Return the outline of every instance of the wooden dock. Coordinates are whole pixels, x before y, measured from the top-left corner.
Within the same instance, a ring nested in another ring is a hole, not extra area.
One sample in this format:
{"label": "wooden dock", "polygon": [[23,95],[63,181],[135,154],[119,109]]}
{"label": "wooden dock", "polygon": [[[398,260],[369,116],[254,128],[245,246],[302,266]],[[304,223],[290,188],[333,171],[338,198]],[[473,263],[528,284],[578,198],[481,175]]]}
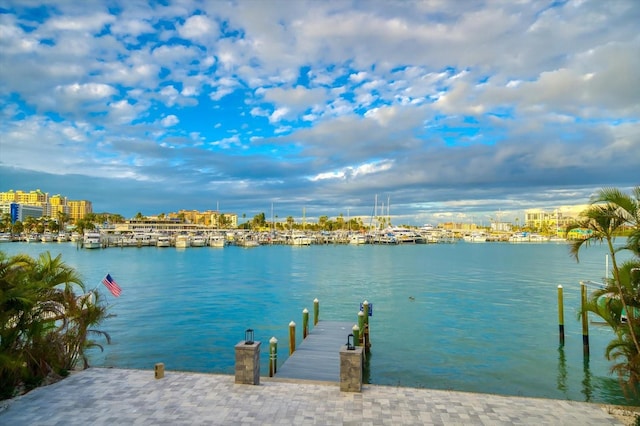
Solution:
{"label": "wooden dock", "polygon": [[348,335],[352,333],[353,322],[319,321],[317,325],[311,329],[306,339],[302,341],[291,356],[278,368],[275,377],[281,378],[340,382],[340,348],[346,344]]}

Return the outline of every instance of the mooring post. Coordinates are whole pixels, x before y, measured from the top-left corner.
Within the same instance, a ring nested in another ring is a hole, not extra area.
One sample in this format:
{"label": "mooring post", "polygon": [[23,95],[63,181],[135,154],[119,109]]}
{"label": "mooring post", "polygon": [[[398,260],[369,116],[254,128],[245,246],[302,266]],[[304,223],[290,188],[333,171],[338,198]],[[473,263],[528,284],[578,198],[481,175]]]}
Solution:
{"label": "mooring post", "polygon": [[289,352],[290,356],[295,351],[296,341],[295,343],[296,338],[295,333],[295,329],[296,325],[294,321],[289,322]]}
{"label": "mooring post", "polygon": [[358,312],[358,322],[359,330],[363,332],[359,334],[359,345],[363,343],[365,325],[364,324],[364,313],[362,310]]}
{"label": "mooring post", "polygon": [[354,337],[354,345],[357,346],[361,346],[360,339],[360,329],[358,325],[356,323],[352,328],[352,333]]}
{"label": "mooring post", "polygon": [[588,312],[586,308],[587,304],[587,287],[585,283],[581,281],[581,310],[582,324],[583,346],[583,354],[585,358],[589,357],[589,342],[588,319]]}
{"label": "mooring post", "polygon": [[369,308],[369,302],[365,300],[363,303],[363,309],[365,326],[363,331],[364,337],[363,339],[364,343],[364,348],[365,352],[369,352],[371,344],[370,339]]}
{"label": "mooring post", "polygon": [[313,302],[314,304],[314,326],[316,326],[319,320],[319,301],[316,297]]}
{"label": "mooring post", "polygon": [[559,338],[559,342],[560,346],[564,346],[565,342],[564,320],[563,299],[563,286],[559,284],[557,288],[558,294],[558,310]]}
{"label": "mooring post", "polygon": [[155,376],[156,379],[160,379],[164,377],[165,367],[164,363],[156,363],[155,366],[154,370]]}
{"label": "mooring post", "polygon": [[277,371],[277,346],[278,340],[274,335],[269,341],[270,352],[269,359],[269,377],[273,377]]}
{"label": "mooring post", "polygon": [[309,329],[309,311],[305,308],[303,311],[303,340],[304,338],[305,340],[308,335]]}

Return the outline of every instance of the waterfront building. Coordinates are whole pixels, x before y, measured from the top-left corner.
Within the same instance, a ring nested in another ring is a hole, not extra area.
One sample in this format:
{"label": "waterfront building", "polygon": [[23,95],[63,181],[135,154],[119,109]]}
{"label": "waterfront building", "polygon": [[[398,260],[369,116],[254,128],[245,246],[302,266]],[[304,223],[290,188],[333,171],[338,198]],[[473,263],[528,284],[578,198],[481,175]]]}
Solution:
{"label": "waterfront building", "polygon": [[93,212],[92,205],[91,201],[85,200],[69,200],[68,203],[69,211],[69,215],[73,220],[82,219],[88,214]]}
{"label": "waterfront building", "polygon": [[531,229],[542,230],[553,230],[551,229],[564,230],[568,226],[578,220],[580,213],[587,207],[584,205],[578,205],[574,206],[565,206],[552,210],[545,210],[540,208],[527,210],[525,212],[525,226]]}
{"label": "waterfront building", "polygon": [[[229,213],[221,213],[218,211],[207,210],[203,212],[196,210],[180,210],[176,213],[169,213],[168,217],[172,219],[179,219],[189,223],[202,225],[207,227],[222,228],[220,227],[229,228],[237,228],[237,215]],[[224,218],[224,222],[225,226],[220,226],[223,222],[222,218]]]}
{"label": "waterfront building", "polygon": [[23,222],[28,217],[38,218],[43,217],[43,208],[40,206],[34,206],[13,202],[0,202],[0,214],[4,215],[5,213],[10,215],[12,224],[17,221]]}
{"label": "waterfront building", "polygon": [[70,209],[69,204],[67,198],[59,194],[49,197],[49,211],[44,215],[57,219],[59,213],[63,213],[69,215],[70,215]]}
{"label": "waterfront building", "polygon": [[[20,190],[11,190],[4,192],[0,192],[0,203],[3,203],[4,208],[12,203],[18,204],[21,209],[25,209],[24,217],[50,217],[56,219],[59,212],[66,213],[73,219],[82,219],[88,214],[93,212],[91,202],[87,200],[69,200],[65,197],[59,194],[50,197],[49,194],[38,189],[27,192]],[[41,212],[36,216],[36,211]],[[14,219],[18,221],[23,219]]]}

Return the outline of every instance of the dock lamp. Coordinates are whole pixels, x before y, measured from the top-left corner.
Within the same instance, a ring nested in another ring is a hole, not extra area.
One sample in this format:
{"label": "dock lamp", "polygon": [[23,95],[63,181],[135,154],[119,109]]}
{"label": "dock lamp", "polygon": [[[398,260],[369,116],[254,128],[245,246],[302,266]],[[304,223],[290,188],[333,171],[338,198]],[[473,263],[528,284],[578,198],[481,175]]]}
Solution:
{"label": "dock lamp", "polygon": [[347,350],[355,350],[354,341],[354,335],[352,334],[348,334],[347,339]]}
{"label": "dock lamp", "polygon": [[245,332],[245,344],[248,345],[252,345],[254,342],[254,330],[252,329],[247,329]]}

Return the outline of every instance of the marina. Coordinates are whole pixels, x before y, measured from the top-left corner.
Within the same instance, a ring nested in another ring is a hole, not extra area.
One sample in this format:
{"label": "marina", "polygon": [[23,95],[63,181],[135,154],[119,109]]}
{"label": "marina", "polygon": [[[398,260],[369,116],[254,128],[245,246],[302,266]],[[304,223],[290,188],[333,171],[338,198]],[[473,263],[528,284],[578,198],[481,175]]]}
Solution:
{"label": "marina", "polygon": [[[0,246],[6,254],[26,253],[34,257],[47,250],[78,270],[88,288],[99,287],[115,315],[99,327],[110,333],[113,343],[91,353],[92,366],[148,369],[158,362],[164,363],[168,370],[231,374],[234,367],[233,348],[248,327],[255,330],[255,338],[266,346],[273,336],[280,342],[278,366],[280,372],[288,361],[288,325],[292,320],[299,324],[303,309],[311,309],[314,298],[321,300],[321,319],[355,324],[360,301],[368,300],[376,305],[372,318],[374,344],[368,357],[370,371],[366,380],[372,384],[551,398],[578,401],[638,405],[638,400],[626,400],[603,354],[612,335],[607,327],[591,326],[591,358],[583,359],[581,327],[576,315],[580,304],[580,281],[599,280],[606,274],[605,246],[594,246],[583,252],[578,263],[569,256],[567,244],[468,244],[330,245],[295,246],[275,245],[249,250],[239,246],[190,248],[182,250],[153,247],[92,250],[80,249],[76,243],[16,242]],[[564,285],[566,346],[558,347],[557,285]],[[100,282],[107,272],[121,285],[122,296],[113,298]],[[262,373],[268,374],[269,352],[264,349],[260,355]],[[302,329],[295,332],[302,348]]]}

